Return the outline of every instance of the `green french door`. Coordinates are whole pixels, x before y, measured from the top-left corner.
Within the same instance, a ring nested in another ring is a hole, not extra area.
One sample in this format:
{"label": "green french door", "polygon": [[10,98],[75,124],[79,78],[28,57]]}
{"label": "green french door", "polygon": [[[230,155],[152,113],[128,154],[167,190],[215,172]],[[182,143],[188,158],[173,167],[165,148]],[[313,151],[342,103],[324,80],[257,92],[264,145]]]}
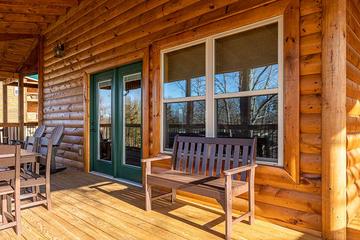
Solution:
{"label": "green french door", "polygon": [[97,172],[115,177],[137,182],[141,182],[142,176],[141,164],[142,146],[142,102],[141,81],[142,63],[135,63],[93,75],[91,79],[91,108],[90,115],[91,129],[90,137],[91,147],[91,170]]}

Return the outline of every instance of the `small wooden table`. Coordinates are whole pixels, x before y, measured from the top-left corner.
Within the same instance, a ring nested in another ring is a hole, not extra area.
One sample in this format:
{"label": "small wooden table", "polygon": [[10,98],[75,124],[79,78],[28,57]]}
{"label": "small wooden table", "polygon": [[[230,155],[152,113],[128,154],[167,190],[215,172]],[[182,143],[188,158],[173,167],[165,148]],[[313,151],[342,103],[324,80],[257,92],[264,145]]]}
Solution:
{"label": "small wooden table", "polygon": [[[30,163],[35,162],[38,156],[40,156],[40,154],[35,152],[29,151],[22,149],[21,152],[21,160],[20,158],[21,164],[28,163]],[[0,154],[0,167],[6,167],[13,164],[14,158],[14,154]]]}

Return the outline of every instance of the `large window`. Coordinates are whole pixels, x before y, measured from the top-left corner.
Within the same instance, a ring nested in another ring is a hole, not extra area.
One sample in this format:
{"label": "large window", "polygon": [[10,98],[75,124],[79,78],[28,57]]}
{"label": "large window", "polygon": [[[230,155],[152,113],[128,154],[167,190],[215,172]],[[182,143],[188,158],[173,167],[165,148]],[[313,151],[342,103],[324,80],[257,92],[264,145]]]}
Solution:
{"label": "large window", "polygon": [[279,17],[262,23],[210,37],[195,43],[164,51],[162,55],[163,66],[162,141],[162,151],[168,151],[172,148],[175,135],[220,137],[233,138],[250,138],[257,136],[258,140],[257,155],[257,161],[274,165],[282,165],[282,74],[282,22]]}

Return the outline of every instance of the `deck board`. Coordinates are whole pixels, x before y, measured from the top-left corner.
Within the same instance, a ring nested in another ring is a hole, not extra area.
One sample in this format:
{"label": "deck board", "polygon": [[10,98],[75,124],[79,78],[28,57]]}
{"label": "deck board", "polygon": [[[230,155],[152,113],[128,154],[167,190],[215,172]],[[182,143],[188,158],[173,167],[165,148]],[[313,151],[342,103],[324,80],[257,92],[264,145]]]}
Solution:
{"label": "deck board", "polygon": [[355,217],[351,220],[347,227],[347,239],[350,240],[356,240],[360,239],[360,210]]}
{"label": "deck board", "polygon": [[[9,229],[0,232],[0,239],[102,239],[108,240],[123,239],[163,239],[179,240],[222,239],[224,235],[224,224],[222,212],[217,209],[186,201],[186,198],[180,197],[176,204],[171,204],[166,200],[155,201],[153,205],[153,211],[149,212],[144,211],[144,195],[142,189],[116,182],[97,176],[70,169],[52,176],[53,210],[47,211],[43,206],[22,210],[23,235],[17,238],[13,230]],[[256,220],[255,224],[251,226],[245,223],[239,223],[234,225],[233,239],[265,239],[290,240],[294,239],[315,240],[317,237],[292,230],[260,220]]]}

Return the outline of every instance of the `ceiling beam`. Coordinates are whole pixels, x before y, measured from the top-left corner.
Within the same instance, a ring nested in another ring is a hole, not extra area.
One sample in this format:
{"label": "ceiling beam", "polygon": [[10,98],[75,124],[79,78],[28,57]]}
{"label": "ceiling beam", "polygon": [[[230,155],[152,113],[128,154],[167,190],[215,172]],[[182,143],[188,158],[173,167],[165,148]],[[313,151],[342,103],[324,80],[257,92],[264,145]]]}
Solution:
{"label": "ceiling beam", "polygon": [[5,13],[19,13],[30,14],[51,15],[62,15],[66,14],[67,10],[65,7],[52,6],[48,6],[44,4],[33,4],[32,1],[27,1],[27,4],[19,5],[15,5],[0,3],[0,12]]}
{"label": "ceiling beam", "polygon": [[43,23],[51,23],[56,21],[58,17],[54,16],[44,15],[36,14],[16,13],[0,13],[0,21],[15,22],[24,22]]}
{"label": "ceiling beam", "polygon": [[11,22],[7,22],[1,21],[0,24],[0,33],[6,33],[25,34],[39,34],[41,31],[47,27],[47,24],[43,24],[37,23],[38,24],[32,23],[27,23]]}
{"label": "ceiling beam", "polygon": [[37,69],[37,55],[38,51],[37,51],[39,39],[36,39],[29,48],[29,49],[25,54],[23,60],[19,65],[16,72],[27,73],[25,74],[35,72]]}
{"label": "ceiling beam", "polygon": [[21,39],[38,38],[39,35],[37,34],[29,34],[13,33],[0,33],[0,42],[3,41],[19,40]]}
{"label": "ceiling beam", "polygon": [[16,5],[29,4],[30,1],[32,5],[33,4],[40,4],[58,6],[67,7],[71,7],[78,4],[78,0],[30,0],[32,1],[26,0],[0,0],[0,3],[5,4],[12,5]]}
{"label": "ceiling beam", "polygon": [[0,64],[3,65],[1,64],[8,65],[17,66],[20,64],[18,62],[6,60],[7,59],[1,59],[0,57]]}
{"label": "ceiling beam", "polygon": [[19,74],[17,73],[2,71],[0,71],[0,77],[3,78],[18,78],[19,76]]}

